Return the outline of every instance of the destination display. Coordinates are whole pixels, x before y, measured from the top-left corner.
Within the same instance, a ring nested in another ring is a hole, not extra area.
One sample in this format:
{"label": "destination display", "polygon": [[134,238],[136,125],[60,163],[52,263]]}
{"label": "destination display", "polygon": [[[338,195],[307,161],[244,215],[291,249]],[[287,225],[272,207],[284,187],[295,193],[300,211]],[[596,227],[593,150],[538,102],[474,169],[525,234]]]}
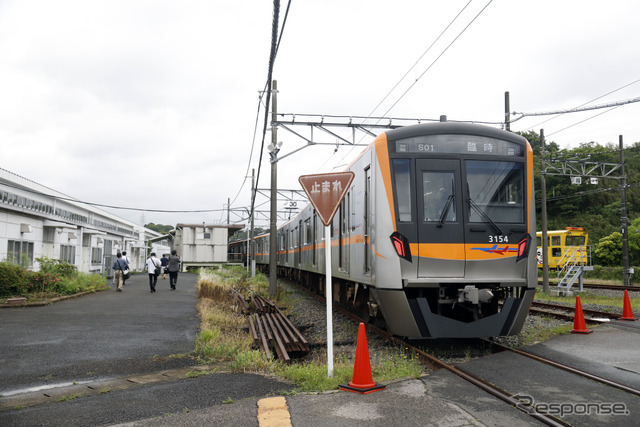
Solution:
{"label": "destination display", "polygon": [[396,153],[447,153],[466,154],[489,155],[507,156],[520,157],[524,156],[524,147],[515,143],[487,137],[468,135],[451,134],[453,135],[438,134],[440,135],[433,135],[421,136],[397,140],[395,143],[395,149]]}

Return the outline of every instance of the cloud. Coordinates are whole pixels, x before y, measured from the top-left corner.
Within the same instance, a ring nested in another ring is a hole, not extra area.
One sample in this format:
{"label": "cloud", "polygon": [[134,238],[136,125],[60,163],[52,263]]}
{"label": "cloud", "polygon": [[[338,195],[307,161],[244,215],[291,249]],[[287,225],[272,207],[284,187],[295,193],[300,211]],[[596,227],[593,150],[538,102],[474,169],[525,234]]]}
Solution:
{"label": "cloud", "polygon": [[[104,204],[153,209],[223,209],[231,197],[238,209],[249,205],[251,169],[258,170],[263,113],[257,114],[260,93],[266,81],[271,38],[272,6],[271,2],[173,1],[6,0],[0,3],[0,138],[3,144],[0,166],[78,198]],[[436,43],[438,37],[468,1],[438,2],[402,0],[390,7],[388,1],[329,1],[292,3],[272,76],[279,81],[278,112],[365,116],[369,115],[436,119],[443,113],[451,119],[501,122],[504,118],[504,91],[511,92],[511,111],[545,111],[575,107],[640,78],[636,73],[640,60],[633,47],[640,4],[626,0],[493,2],[480,14],[487,2],[472,2]],[[541,129],[564,147],[587,141],[614,142],[621,133],[629,143],[640,140],[637,103],[571,126],[603,111],[566,115],[545,123],[548,117],[525,118],[513,124],[512,130]],[[277,163],[280,189],[298,189],[297,176],[339,169],[362,150],[330,145],[305,148]],[[223,211],[209,213],[177,214],[144,213],[156,223],[194,222],[227,220]],[[307,142],[281,129],[278,138],[284,143],[281,155],[300,149]],[[638,96],[639,83],[602,98],[598,104]],[[264,152],[259,187],[269,187],[269,155]],[[314,140],[334,145],[338,138],[316,131]],[[117,211],[129,219],[140,221],[141,211]],[[339,135],[351,139],[350,130],[336,129]],[[359,142],[368,143],[372,138],[357,136]],[[287,3],[282,4],[281,23]]]}

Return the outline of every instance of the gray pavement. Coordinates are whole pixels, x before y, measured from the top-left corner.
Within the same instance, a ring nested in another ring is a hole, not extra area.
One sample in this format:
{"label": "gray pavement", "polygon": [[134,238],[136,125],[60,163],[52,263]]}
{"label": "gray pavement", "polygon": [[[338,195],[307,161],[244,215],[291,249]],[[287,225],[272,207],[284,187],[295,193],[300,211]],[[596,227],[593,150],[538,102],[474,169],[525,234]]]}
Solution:
{"label": "gray pavement", "polygon": [[181,273],[177,291],[169,291],[168,280],[159,279],[156,293],[150,294],[147,274],[132,275],[123,292],[105,291],[40,307],[8,308],[0,310],[0,329],[3,339],[0,349],[0,394],[5,395],[23,388],[71,382],[89,381],[134,373],[149,372],[192,364],[190,359],[161,359],[165,356],[192,352],[199,324],[195,286],[196,275]]}
{"label": "gray pavement", "polygon": [[[197,310],[196,275],[180,273],[176,291],[170,291],[168,281],[159,278],[156,293],[150,293],[147,274],[133,275],[121,293],[113,289],[40,307],[8,308],[0,310],[0,332],[3,336],[0,355],[0,426],[60,425],[71,426],[90,426],[115,424],[177,413],[183,413],[211,406],[228,406],[227,402],[239,402],[247,398],[291,391],[292,385],[258,375],[240,374],[218,374],[187,378],[186,373],[197,368],[197,361],[189,357],[168,357],[192,353],[200,322]],[[245,415],[256,423],[256,415],[254,411]]]}

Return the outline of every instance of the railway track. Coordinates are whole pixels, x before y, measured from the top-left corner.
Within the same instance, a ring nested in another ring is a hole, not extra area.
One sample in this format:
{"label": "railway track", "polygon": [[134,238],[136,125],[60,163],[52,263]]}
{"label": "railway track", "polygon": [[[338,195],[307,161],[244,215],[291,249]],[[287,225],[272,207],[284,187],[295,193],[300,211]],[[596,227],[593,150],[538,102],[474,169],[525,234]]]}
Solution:
{"label": "railway track", "polygon": [[[424,349],[391,335],[387,332],[368,323],[366,329],[382,339],[392,343],[409,353],[418,355],[425,364],[435,371],[445,369],[453,374],[543,423],[552,426],[564,426],[572,425],[555,416],[542,412],[538,412],[536,408],[521,400],[515,395],[470,372],[455,364],[443,360],[430,354]],[[492,353],[505,352],[510,352],[590,380],[635,396],[640,396],[640,390],[613,380],[522,350],[509,347],[491,340],[478,339],[474,341],[482,342],[484,346],[489,345]],[[533,302],[531,312],[539,311],[573,321],[574,316],[574,307],[549,303]],[[588,317],[584,320],[592,322],[601,322],[620,318],[621,314],[589,309],[582,309]],[[364,322],[364,320],[355,314],[335,304],[333,309],[355,322]],[[299,287],[313,297],[320,301],[325,302],[323,297],[309,291],[303,287]]]}
{"label": "railway track", "polygon": [[590,373],[553,360],[528,352],[523,350],[517,349],[500,344],[490,340],[483,340],[490,344],[494,349],[498,349],[500,351],[508,351],[522,356],[527,357],[557,368],[580,376],[618,389],[637,396],[640,396],[640,390],[603,377],[598,376]]}
{"label": "railway track", "polygon": [[[532,313],[550,315],[563,320],[573,321],[575,314],[575,307],[566,305],[550,303],[547,302],[533,301],[529,311]],[[593,323],[602,323],[603,319],[614,320],[620,318],[621,314],[604,311],[583,308],[583,312],[585,315],[591,317],[585,317],[585,321]]]}
{"label": "railway track", "polygon": [[[640,286],[627,286],[619,285],[597,284],[593,284],[583,283],[583,288],[590,289],[614,290],[622,291],[626,290],[630,292],[640,292]],[[543,282],[538,280],[538,286],[543,287]],[[550,283],[551,286],[558,286],[554,283]]]}
{"label": "railway track", "polygon": [[[431,369],[436,370],[444,369],[456,375],[466,381],[494,396],[549,426],[569,426],[571,425],[554,416],[526,409],[518,399],[512,394],[468,372],[461,368],[446,362],[430,354],[424,350],[411,344],[404,340],[400,339],[373,325],[367,324],[366,329],[370,332],[375,334],[382,339],[392,343],[407,352],[418,355]],[[333,305],[334,310],[345,316],[355,322],[362,322],[366,324],[363,319],[354,313],[337,305]],[[324,303],[325,299],[320,295],[316,294],[301,286],[298,287],[303,290],[312,297]]]}

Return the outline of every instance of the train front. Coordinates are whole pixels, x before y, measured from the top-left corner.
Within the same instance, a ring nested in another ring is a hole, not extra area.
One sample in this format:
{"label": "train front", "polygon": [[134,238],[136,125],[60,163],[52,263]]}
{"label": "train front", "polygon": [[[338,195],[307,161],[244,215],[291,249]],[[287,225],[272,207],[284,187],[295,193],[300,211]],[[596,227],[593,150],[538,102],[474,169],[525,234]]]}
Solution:
{"label": "train front", "polygon": [[373,293],[391,333],[412,338],[459,338],[513,335],[521,330],[535,292],[537,273],[535,261],[535,214],[531,147],[525,139],[515,134],[486,126],[458,123],[434,123],[401,128],[382,135],[375,142],[378,169],[376,182]]}

